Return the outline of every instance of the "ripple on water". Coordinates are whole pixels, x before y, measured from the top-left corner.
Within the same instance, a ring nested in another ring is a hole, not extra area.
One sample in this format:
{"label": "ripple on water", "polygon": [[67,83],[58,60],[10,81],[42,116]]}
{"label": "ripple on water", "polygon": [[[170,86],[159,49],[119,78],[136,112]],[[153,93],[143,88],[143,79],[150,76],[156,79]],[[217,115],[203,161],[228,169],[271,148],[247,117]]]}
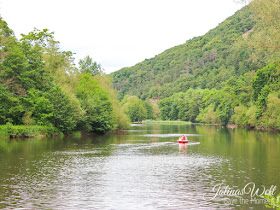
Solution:
{"label": "ripple on water", "polygon": [[138,136],[153,137],[167,138],[168,137],[179,137],[183,135],[188,136],[202,136],[204,135],[192,134],[147,134],[143,135],[138,135]]}
{"label": "ripple on water", "polygon": [[[80,208],[123,209],[140,209],[169,208],[183,209],[215,207],[216,204],[204,200],[203,196],[207,191],[207,187],[213,182],[209,181],[214,178],[209,176],[208,171],[218,167],[226,160],[222,158],[211,156],[204,156],[200,154],[190,153],[186,155],[181,155],[178,150],[178,145],[171,142],[157,142],[153,143],[145,143],[110,145],[108,147],[114,148],[111,152],[110,156],[102,155],[106,153],[108,148],[92,148],[91,150],[65,151],[49,153],[43,154],[46,156],[41,160],[36,160],[32,162],[33,171],[29,171],[24,177],[18,176],[15,184],[8,187],[14,191],[14,195],[7,198],[6,202],[10,203],[14,203],[15,207],[26,208],[30,208],[35,206],[43,208],[69,208],[71,207]],[[155,149],[160,149],[161,153],[157,154],[152,152]]]}

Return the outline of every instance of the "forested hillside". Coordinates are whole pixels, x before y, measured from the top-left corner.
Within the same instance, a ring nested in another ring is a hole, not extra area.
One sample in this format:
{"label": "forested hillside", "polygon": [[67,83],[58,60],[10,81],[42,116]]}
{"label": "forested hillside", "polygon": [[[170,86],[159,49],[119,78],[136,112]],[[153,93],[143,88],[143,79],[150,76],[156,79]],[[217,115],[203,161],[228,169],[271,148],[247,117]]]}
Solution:
{"label": "forested hillside", "polygon": [[[103,133],[110,130],[127,127],[129,122],[128,117],[123,113],[119,102],[116,97],[116,93],[111,87],[111,81],[102,72],[100,67],[88,57],[80,61],[80,68],[76,67],[73,61],[72,52],[59,51],[59,42],[55,41],[53,34],[46,29],[41,31],[36,29],[25,36],[23,33],[21,40],[17,40],[5,21],[0,18],[0,125],[6,125],[0,128],[8,136],[34,135],[32,129],[37,131],[41,129],[38,133],[44,135],[50,132],[53,134],[60,132],[69,133],[76,131],[94,132]],[[24,125],[24,127],[13,127],[13,125]]]}
{"label": "forested hillside", "polygon": [[126,98],[130,95],[135,95],[144,100],[151,99],[157,99],[160,112],[160,119],[165,120],[181,120],[195,122],[226,124],[234,124],[242,126],[261,127],[276,129],[280,130],[280,43],[280,16],[279,12],[280,0],[255,0],[203,36],[194,38],[181,45],[172,48],[153,58],[144,61],[132,67],[122,69],[112,74],[115,86],[119,92],[119,98]]}
{"label": "forested hillside", "polygon": [[256,54],[254,50],[243,44],[243,40],[250,39],[250,35],[255,32],[257,23],[250,8],[245,7],[213,29],[203,36],[193,38],[184,44],[169,49],[153,58],[144,61],[132,67],[122,69],[112,74],[114,79],[114,85],[119,92],[121,98],[127,95],[135,95],[143,99],[152,98],[164,98],[172,95],[178,92],[184,92],[190,88],[213,88],[220,89],[231,76],[238,77],[251,70],[256,70],[262,67],[266,64],[265,54]]}

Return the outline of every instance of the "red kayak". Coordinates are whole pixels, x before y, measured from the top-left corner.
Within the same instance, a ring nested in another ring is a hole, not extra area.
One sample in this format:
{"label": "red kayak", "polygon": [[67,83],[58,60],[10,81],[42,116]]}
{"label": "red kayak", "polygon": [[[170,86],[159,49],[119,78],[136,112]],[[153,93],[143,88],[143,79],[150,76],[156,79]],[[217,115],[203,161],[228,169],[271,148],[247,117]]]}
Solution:
{"label": "red kayak", "polygon": [[188,140],[178,140],[178,143],[188,143]]}

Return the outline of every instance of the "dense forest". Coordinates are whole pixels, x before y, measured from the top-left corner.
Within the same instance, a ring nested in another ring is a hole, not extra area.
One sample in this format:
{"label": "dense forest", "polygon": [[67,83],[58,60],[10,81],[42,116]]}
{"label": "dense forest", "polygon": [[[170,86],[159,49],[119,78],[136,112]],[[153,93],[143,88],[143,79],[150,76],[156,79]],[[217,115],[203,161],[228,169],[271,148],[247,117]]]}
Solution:
{"label": "dense forest", "polygon": [[0,22],[0,88],[0,121],[2,133],[6,131],[6,135],[25,136],[31,136],[35,134],[50,135],[60,133],[69,133],[76,131],[103,133],[107,131],[116,129],[127,128],[130,122],[128,117],[122,110],[121,105],[116,96],[116,91],[112,89],[112,82],[103,72],[101,66],[95,62],[88,56],[80,61],[78,67],[74,64],[73,53],[59,50],[59,42],[54,39],[53,33],[46,29],[42,30],[35,29],[27,35],[22,34],[22,38],[18,41],[5,21],[1,17]]}
{"label": "dense forest", "polygon": [[251,57],[254,51],[249,48],[240,46],[237,42],[242,36],[246,39],[250,32],[254,30],[256,23],[249,8],[246,7],[239,11],[233,16],[229,18],[203,36],[193,38],[185,43],[167,50],[151,59],[148,59],[132,67],[122,69],[113,73],[114,84],[119,92],[121,98],[127,95],[135,95],[142,99],[153,98],[155,99],[168,97],[178,92],[184,92],[190,88],[221,88],[228,79],[232,76],[237,77],[253,69],[257,69],[264,66],[263,55],[258,55],[261,57],[254,60]]}
{"label": "dense forest", "polygon": [[193,38],[185,43],[167,50],[159,55],[130,67],[122,69],[112,74],[114,85],[119,92],[119,99],[134,95],[143,100],[150,100],[158,105],[160,110],[160,119],[165,120],[181,120],[195,122],[225,124],[234,124],[242,126],[259,127],[266,127],[274,129],[280,129],[280,121],[279,117],[280,111],[280,61],[279,12],[280,0],[267,1],[261,0],[255,0],[240,10],[203,36]]}

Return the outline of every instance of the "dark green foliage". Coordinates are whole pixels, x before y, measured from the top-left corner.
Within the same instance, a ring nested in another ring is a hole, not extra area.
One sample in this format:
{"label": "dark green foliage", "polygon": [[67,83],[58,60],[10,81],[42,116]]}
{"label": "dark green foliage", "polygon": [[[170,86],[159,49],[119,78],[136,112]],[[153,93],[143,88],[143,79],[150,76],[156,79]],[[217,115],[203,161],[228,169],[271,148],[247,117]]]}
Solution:
{"label": "dark green foliage", "polygon": [[144,102],[147,113],[147,119],[154,119],[153,112],[153,106],[150,101],[146,101]]}
{"label": "dark green foliage", "polygon": [[69,95],[66,94],[59,86],[55,86],[48,92],[47,97],[52,105],[53,109],[53,114],[50,120],[51,123],[60,130],[64,132],[68,132],[72,131],[75,127],[76,123],[74,120],[74,107],[72,107]]}
{"label": "dark green foliage", "polygon": [[254,92],[254,97],[256,100],[261,93],[262,95],[261,91],[263,87],[269,83],[273,83],[274,82],[278,79],[278,75],[276,71],[276,65],[274,62],[266,67],[257,71],[256,76],[252,81],[252,85]]}
{"label": "dark green foliage", "polygon": [[1,84],[0,86],[0,124],[4,124],[7,122],[11,122],[16,124],[20,124],[22,123],[21,119],[25,111],[23,106],[19,98],[9,93],[8,88],[4,87]]}
{"label": "dark green foliage", "polygon": [[106,133],[106,131],[114,129],[114,123],[115,115],[113,111],[112,104],[109,98],[107,93],[98,85],[98,82],[93,79],[90,74],[83,74],[76,89],[76,93],[78,98],[81,102],[82,106],[86,111],[86,115],[79,125],[81,128],[85,129],[90,132]]}
{"label": "dark green foliage", "polygon": [[231,105],[231,103],[229,102],[224,101],[223,104],[222,102],[218,108],[219,110],[218,114],[220,121],[221,124],[223,125],[227,125],[230,119],[233,112]]}
{"label": "dark green foliage", "polygon": [[54,109],[53,105],[47,97],[48,94],[35,89],[32,89],[28,91],[28,97],[24,98],[23,99],[23,103],[25,107],[26,112],[31,113],[32,113],[32,116],[37,124],[40,125],[46,125],[50,124],[51,118],[53,117],[54,113]]}

